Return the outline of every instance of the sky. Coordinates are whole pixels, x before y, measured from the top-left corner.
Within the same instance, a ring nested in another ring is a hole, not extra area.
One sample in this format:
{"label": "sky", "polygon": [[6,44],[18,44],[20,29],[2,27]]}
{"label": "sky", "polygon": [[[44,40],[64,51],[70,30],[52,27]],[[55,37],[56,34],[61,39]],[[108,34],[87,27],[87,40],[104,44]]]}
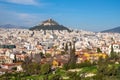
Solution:
{"label": "sky", "polygon": [[54,19],[56,21],[60,24],[65,26],[69,28],[75,29],[79,29],[93,31],[100,31],[116,27],[120,26],[120,0],[0,0],[0,25],[8,24],[12,24],[21,26],[32,27],[35,25],[40,24],[40,22],[41,22],[50,18]]}

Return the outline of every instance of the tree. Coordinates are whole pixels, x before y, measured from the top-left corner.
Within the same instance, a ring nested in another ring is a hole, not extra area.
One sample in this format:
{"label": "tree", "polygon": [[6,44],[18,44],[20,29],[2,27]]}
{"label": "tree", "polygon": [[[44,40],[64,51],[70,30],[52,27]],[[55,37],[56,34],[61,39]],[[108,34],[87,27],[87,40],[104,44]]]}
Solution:
{"label": "tree", "polygon": [[44,74],[48,74],[50,72],[50,68],[51,68],[50,64],[46,63],[47,64],[42,64],[41,67],[41,73]]}
{"label": "tree", "polygon": [[65,47],[65,53],[68,53],[68,46],[66,42]]}
{"label": "tree", "polygon": [[41,71],[40,67],[40,64],[34,62],[30,62],[32,63],[26,64],[24,63],[22,66],[23,70],[24,70],[26,75],[31,75],[40,74],[40,69]]}
{"label": "tree", "polygon": [[70,80],[81,80],[81,78],[80,74],[79,74],[76,72],[67,72],[67,76],[69,76]]}
{"label": "tree", "polygon": [[119,54],[115,52],[114,53],[113,45],[111,45],[111,50],[110,55],[110,59],[114,61],[114,62],[118,60],[119,60]]}
{"label": "tree", "polygon": [[40,54],[41,58],[44,58],[45,57],[43,53],[43,52],[38,53]]}
{"label": "tree", "polygon": [[50,56],[51,58],[51,54],[47,53],[46,52],[45,57],[49,58]]}
{"label": "tree", "polygon": [[109,60],[108,59],[104,59],[100,58],[99,62],[98,60],[97,68],[97,72],[95,78],[94,76],[95,80],[119,80],[120,78],[120,77],[116,77],[119,76],[120,76],[120,75],[119,71],[120,73],[119,67],[114,65],[115,64],[110,64]]}
{"label": "tree", "polygon": [[61,51],[61,55],[64,55],[65,53],[65,51]]}
{"label": "tree", "polygon": [[75,48],[75,43],[73,43],[73,49],[71,44],[70,49],[70,57],[69,64],[67,64],[71,67],[69,68],[75,68],[76,62],[76,61]]}
{"label": "tree", "polygon": [[110,55],[111,57],[114,56],[114,52],[113,45],[111,45],[111,50]]}
{"label": "tree", "polygon": [[69,68],[68,63],[67,63],[63,65],[63,69],[66,70],[70,69]]}
{"label": "tree", "polygon": [[64,69],[67,70],[71,68],[72,69],[76,67],[76,61],[75,48],[75,44],[74,42],[72,47],[71,41],[69,45],[70,47],[70,51],[69,49],[70,52],[69,53],[70,57],[68,63],[67,62],[64,66]]}
{"label": "tree", "polygon": [[51,80],[60,80],[61,79],[61,75],[57,74],[53,75],[50,79]]}
{"label": "tree", "polygon": [[34,57],[35,62],[39,64],[41,60],[41,55],[39,54],[35,54]]}
{"label": "tree", "polygon": [[97,53],[101,53],[102,51],[101,52],[100,48],[97,48]]}
{"label": "tree", "polygon": [[92,64],[92,63],[88,61],[84,61],[84,62],[76,64],[76,68],[89,67],[93,66],[94,65],[96,64]]}
{"label": "tree", "polygon": [[43,80],[48,80],[48,74],[43,76]]}
{"label": "tree", "polygon": [[17,61],[16,55],[15,53],[13,62],[16,63]]}
{"label": "tree", "polygon": [[25,73],[25,75],[29,75],[29,67],[30,69],[29,65],[31,62],[30,58],[27,56],[22,64],[22,67]]}

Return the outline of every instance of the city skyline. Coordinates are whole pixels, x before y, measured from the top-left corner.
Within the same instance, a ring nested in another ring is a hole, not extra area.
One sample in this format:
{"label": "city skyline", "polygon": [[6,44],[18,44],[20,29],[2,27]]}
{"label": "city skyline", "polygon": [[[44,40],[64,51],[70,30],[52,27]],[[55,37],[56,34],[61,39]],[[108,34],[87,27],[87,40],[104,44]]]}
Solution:
{"label": "city skyline", "polygon": [[66,26],[66,27],[76,29],[80,29],[92,31],[100,31],[120,26],[120,15],[119,17],[120,12],[119,7],[120,9],[120,4],[119,6],[120,1],[118,0],[82,0],[76,1],[72,0],[66,1],[68,0],[51,0],[53,1],[45,0],[0,0],[0,21],[0,25],[5,24],[12,24],[29,27],[33,27],[34,25],[38,24],[42,21],[47,20],[45,19],[51,18],[55,20],[59,23]]}

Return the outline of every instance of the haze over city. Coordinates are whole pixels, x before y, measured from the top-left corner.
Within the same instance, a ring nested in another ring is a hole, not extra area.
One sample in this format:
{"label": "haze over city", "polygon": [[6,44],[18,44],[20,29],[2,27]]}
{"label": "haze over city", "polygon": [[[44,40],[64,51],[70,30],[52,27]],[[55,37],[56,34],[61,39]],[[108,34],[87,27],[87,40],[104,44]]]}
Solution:
{"label": "haze over city", "polygon": [[0,25],[7,24],[11,24],[18,25],[22,26],[31,27],[38,24],[42,21],[47,20],[45,19],[51,18],[55,20],[61,24],[66,26],[69,28],[80,29],[92,31],[100,31],[120,26],[120,15],[119,17],[120,11],[120,0],[0,0]]}

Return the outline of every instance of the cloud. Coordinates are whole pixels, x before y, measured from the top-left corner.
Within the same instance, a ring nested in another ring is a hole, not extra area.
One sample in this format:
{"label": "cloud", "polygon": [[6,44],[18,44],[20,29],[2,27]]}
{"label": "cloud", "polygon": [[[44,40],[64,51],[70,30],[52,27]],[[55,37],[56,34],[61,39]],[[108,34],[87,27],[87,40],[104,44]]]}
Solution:
{"label": "cloud", "polygon": [[47,14],[42,14],[28,13],[20,13],[12,11],[9,11],[4,10],[0,11],[0,25],[7,24],[11,24],[18,25],[22,26],[31,27],[38,24],[42,21],[49,18],[49,15]]}
{"label": "cloud", "polygon": [[25,5],[38,5],[38,2],[35,0],[3,0],[1,1],[12,3]]}
{"label": "cloud", "polygon": [[36,24],[37,20],[38,20],[35,15],[31,14],[24,13],[20,13],[7,11],[2,11],[1,13],[0,11],[1,16],[0,14],[1,19],[0,20],[0,24],[13,24],[23,26],[31,26],[35,24]]}
{"label": "cloud", "polygon": [[[36,22],[40,20],[38,18],[35,14],[25,13],[15,13],[17,16],[17,20],[21,20],[19,21],[23,23],[20,23],[27,26],[32,26],[38,23]],[[40,17],[40,14],[39,15]],[[18,22],[17,21],[17,23],[18,23]]]}

